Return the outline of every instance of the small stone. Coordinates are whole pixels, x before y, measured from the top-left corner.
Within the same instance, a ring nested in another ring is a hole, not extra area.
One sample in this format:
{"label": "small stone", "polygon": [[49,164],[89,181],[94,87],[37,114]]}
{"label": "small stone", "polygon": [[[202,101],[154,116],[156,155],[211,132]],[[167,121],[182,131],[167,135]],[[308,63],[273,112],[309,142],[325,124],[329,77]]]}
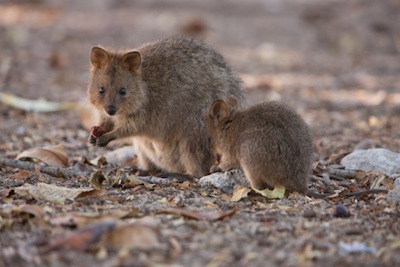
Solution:
{"label": "small stone", "polygon": [[400,185],[397,185],[397,186],[388,192],[387,196],[386,197],[387,201],[390,202],[394,202],[399,203],[400,201]]}
{"label": "small stone", "polygon": [[375,254],[377,251],[375,247],[370,247],[368,246],[364,243],[360,243],[354,242],[350,244],[340,241],[339,242],[339,253],[343,255],[354,254],[364,253],[368,253]]}
{"label": "small stone", "polygon": [[342,205],[339,205],[335,206],[335,208],[333,212],[333,216],[336,217],[341,218],[345,218],[350,217],[350,212],[346,206]]}
{"label": "small stone", "polygon": [[180,196],[175,196],[172,200],[173,203],[178,207],[182,207],[184,206],[184,202],[182,197]]}
{"label": "small stone", "polygon": [[310,207],[306,207],[304,210],[303,215],[303,217],[308,218],[315,218],[317,215],[315,211]]}
{"label": "small stone", "polygon": [[207,186],[213,186],[220,189],[226,193],[228,194],[232,194],[235,185],[240,185],[245,187],[249,187],[249,183],[246,178],[242,170],[238,169],[234,169],[226,172],[221,172],[213,173],[209,175],[203,177],[199,179],[199,184],[204,187]]}
{"label": "small stone", "polygon": [[375,149],[363,149],[357,150],[349,154],[342,159],[341,163],[346,169],[351,170],[361,170],[369,172],[370,171],[380,171],[388,175],[392,175],[396,173],[400,173],[400,154],[391,151],[386,149],[380,148]]}

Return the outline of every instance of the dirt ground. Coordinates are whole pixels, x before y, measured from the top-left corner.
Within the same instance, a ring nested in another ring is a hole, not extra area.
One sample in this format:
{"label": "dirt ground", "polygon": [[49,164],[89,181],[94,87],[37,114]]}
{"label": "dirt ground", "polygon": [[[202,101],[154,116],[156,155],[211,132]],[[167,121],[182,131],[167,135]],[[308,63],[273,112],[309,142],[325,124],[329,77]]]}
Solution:
{"label": "dirt ground", "polygon": [[[400,153],[400,0],[303,1],[289,0],[210,1],[104,0],[90,1],[32,0],[0,1],[0,93],[10,92],[17,96],[32,99],[44,98],[51,101],[84,101],[89,77],[89,51],[95,45],[117,48],[127,48],[175,34],[186,34],[200,38],[224,55],[246,84],[245,93],[249,104],[271,100],[284,101],[302,115],[314,133],[315,159],[311,189],[318,192],[340,192],[334,198],[316,199],[293,193],[281,199],[267,199],[253,192],[237,201],[232,201],[231,195],[218,189],[201,187],[198,182],[173,179],[142,184],[133,178],[132,169],[105,165],[102,173],[118,182],[104,190],[93,190],[88,178],[100,167],[91,165],[87,161],[120,147],[120,142],[104,148],[92,147],[87,140],[89,132],[81,123],[78,109],[46,113],[23,111],[0,102],[0,158],[12,159],[29,148],[63,144],[71,170],[80,171],[80,175],[58,178],[40,171],[0,165],[0,266],[321,266],[395,266],[400,264],[400,205],[387,201],[386,194],[369,194],[346,198],[343,193],[370,189],[378,179],[380,188],[393,189],[393,179],[380,173],[366,173],[352,177],[333,175],[329,168],[338,168],[341,157],[357,148],[383,147]],[[61,200],[55,188],[56,200],[32,196],[29,185],[40,184],[87,191]]]}

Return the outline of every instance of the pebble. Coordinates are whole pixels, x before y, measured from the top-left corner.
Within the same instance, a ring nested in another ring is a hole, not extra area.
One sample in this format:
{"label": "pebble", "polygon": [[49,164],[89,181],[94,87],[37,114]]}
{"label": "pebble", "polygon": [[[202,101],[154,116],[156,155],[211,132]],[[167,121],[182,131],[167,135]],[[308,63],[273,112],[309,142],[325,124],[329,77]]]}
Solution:
{"label": "pebble", "polygon": [[357,150],[347,155],[341,160],[341,164],[346,168],[344,169],[352,170],[375,171],[380,171],[388,175],[392,175],[396,173],[400,173],[400,154],[386,149],[380,148],[374,149],[363,149]]}
{"label": "pebble", "polygon": [[395,187],[399,185],[400,187],[400,178],[395,178],[394,183],[394,185]]}
{"label": "pebble", "polygon": [[246,178],[242,170],[238,169],[234,169],[226,172],[221,172],[213,173],[209,175],[203,177],[199,179],[199,184],[204,187],[209,186],[213,186],[220,189],[226,193],[228,194],[232,194],[235,185],[248,186],[249,186],[249,183]]}
{"label": "pebble", "polygon": [[398,185],[393,188],[393,189],[389,191],[386,197],[387,201],[389,202],[393,202],[400,203],[400,185]]}
{"label": "pebble", "polygon": [[306,207],[303,212],[303,217],[306,218],[315,218],[317,215],[315,211],[310,207]]}
{"label": "pebble", "polygon": [[360,243],[354,242],[349,244],[342,241],[339,241],[339,253],[343,255],[353,254],[364,253],[368,253],[375,254],[377,251],[375,247],[370,247],[368,246],[364,243]]}
{"label": "pebble", "polygon": [[341,218],[345,218],[350,217],[350,213],[349,209],[346,206],[342,205],[339,205],[335,206],[333,213],[333,216],[336,217]]}

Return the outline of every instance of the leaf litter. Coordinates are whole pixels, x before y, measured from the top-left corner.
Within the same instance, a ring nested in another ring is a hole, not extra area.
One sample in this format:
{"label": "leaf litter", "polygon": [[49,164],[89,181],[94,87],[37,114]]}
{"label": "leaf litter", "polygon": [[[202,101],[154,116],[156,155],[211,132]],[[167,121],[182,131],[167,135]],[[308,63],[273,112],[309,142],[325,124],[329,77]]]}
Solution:
{"label": "leaf litter", "polygon": [[6,104],[15,108],[20,109],[27,111],[42,112],[53,112],[63,110],[69,110],[76,109],[78,105],[78,102],[56,102],[48,101],[44,99],[39,99],[35,100],[18,97],[13,94],[8,92],[4,93],[0,92],[0,101]]}
{"label": "leaf litter", "polygon": [[[244,2],[237,5],[221,5],[210,1],[201,9],[195,8],[204,22],[200,32],[205,39],[219,50],[240,71],[246,86],[246,96],[250,104],[273,99],[286,102],[297,110],[313,128],[317,166],[313,170],[310,189],[320,193],[334,193],[331,198],[313,199],[297,193],[291,193],[280,199],[270,199],[242,188],[230,191],[200,186],[197,179],[187,182],[177,179],[136,176],[135,158],[128,146],[124,164],[114,155],[93,164],[74,159],[81,157],[92,159],[117,149],[121,143],[114,143],[105,148],[94,148],[88,144],[88,127],[95,125],[90,115],[84,129],[79,124],[77,110],[41,113],[13,107],[0,101],[0,152],[4,158],[0,159],[0,266],[39,266],[155,266],[160,265],[199,266],[395,266],[400,260],[399,194],[393,178],[379,173],[344,170],[340,165],[340,158],[358,148],[381,147],[400,152],[398,129],[399,122],[398,65],[395,25],[400,17],[397,3],[373,2],[362,6],[352,1],[343,2],[299,3],[290,0],[277,6],[267,2]],[[175,14],[180,2],[170,7],[155,3],[151,7],[115,2],[105,10],[103,5],[82,7],[82,3],[52,5],[51,1],[1,6],[1,23],[7,33],[0,41],[0,45],[7,56],[0,64],[0,86],[25,99],[38,99],[45,94],[47,102],[73,102],[84,97],[88,64],[81,47],[90,47],[88,39],[79,36],[90,36],[102,43],[132,43],[132,36],[124,33],[124,27],[137,29],[138,22],[157,17],[157,25],[143,22],[134,42],[154,40],[170,33],[173,26],[191,25],[193,9],[186,5],[179,20],[168,14]],[[70,167],[58,167],[13,160],[19,153],[33,147],[43,148],[61,142],[69,156]],[[88,180],[98,169],[108,180],[100,180],[101,190],[95,190]],[[80,27],[68,18],[80,16],[97,22]],[[40,181],[50,185],[34,198],[27,189],[37,188]],[[72,196],[52,186],[71,189],[92,189]],[[225,27],[222,35],[214,24],[227,25],[232,21],[242,22],[232,27]],[[272,27],[254,27],[248,32],[249,25],[259,25],[259,20]],[[104,35],[104,29],[118,28],[114,35]],[[99,15],[115,16],[115,20],[98,20]],[[48,199],[41,195],[55,192],[61,196]],[[14,191],[21,186],[26,188],[23,197]],[[147,187],[138,180],[129,181],[131,176],[151,184]],[[216,16],[229,8],[227,16]],[[383,191],[365,192],[369,190],[389,190],[388,195]],[[130,20],[133,11],[136,21]],[[276,32],[274,25],[282,25]],[[57,35],[49,34],[57,28]]]}
{"label": "leaf litter", "polygon": [[180,208],[174,208],[176,209],[171,209],[161,210],[157,212],[160,214],[171,214],[183,216],[188,218],[197,220],[214,221],[221,220],[227,217],[229,217],[235,214],[237,210],[235,209],[225,212],[220,210],[204,211],[205,212],[200,211],[184,209]]}
{"label": "leaf litter", "polygon": [[62,145],[55,145],[41,148],[37,147],[26,150],[18,154],[16,157],[17,160],[30,159],[35,159],[40,161],[50,166],[64,167],[68,167],[69,165],[68,161],[68,157]]}
{"label": "leaf litter", "polygon": [[64,204],[67,199],[72,200],[84,193],[90,192],[96,189],[90,188],[75,188],[77,189],[72,188],[62,187],[50,184],[40,183],[35,184],[37,185],[25,184],[19,187],[14,188],[14,192],[19,195],[23,197],[32,197],[38,200],[44,200],[59,204]]}

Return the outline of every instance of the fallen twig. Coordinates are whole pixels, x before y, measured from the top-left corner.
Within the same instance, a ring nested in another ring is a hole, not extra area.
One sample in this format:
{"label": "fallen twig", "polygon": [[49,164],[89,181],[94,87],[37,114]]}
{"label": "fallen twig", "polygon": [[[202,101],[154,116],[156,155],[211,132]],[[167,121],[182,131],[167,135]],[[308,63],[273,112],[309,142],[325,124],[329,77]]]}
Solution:
{"label": "fallen twig", "polygon": [[173,180],[172,179],[168,179],[154,176],[137,176],[137,178],[143,181],[148,183],[162,185],[167,186],[172,184],[173,182]]}
{"label": "fallen twig", "polygon": [[75,176],[84,175],[88,175],[88,173],[80,171],[72,170],[68,168],[59,167],[51,166],[45,166],[32,163],[33,162],[22,161],[14,159],[2,158],[0,156],[0,167],[9,167],[32,171],[36,169],[37,169],[42,172],[50,175],[55,177],[59,177],[70,178]]}
{"label": "fallen twig", "polygon": [[350,193],[344,195],[345,198],[352,197],[359,197],[365,194],[373,194],[388,193],[388,190],[384,189],[371,189],[369,190],[362,191],[358,192]]}
{"label": "fallen twig", "polygon": [[352,179],[356,178],[357,172],[354,170],[337,169],[335,168],[328,168],[328,172],[330,176],[333,176],[345,178]]}
{"label": "fallen twig", "polygon": [[329,177],[330,178],[328,174],[323,174],[322,176],[324,177],[319,177],[315,175],[312,175],[311,177],[311,181],[315,181],[318,182],[316,181],[322,182],[325,186],[329,186],[330,185],[330,181]]}
{"label": "fallen twig", "polygon": [[334,174],[329,173],[329,175],[330,179],[338,181],[342,181],[346,179],[344,178]]}

